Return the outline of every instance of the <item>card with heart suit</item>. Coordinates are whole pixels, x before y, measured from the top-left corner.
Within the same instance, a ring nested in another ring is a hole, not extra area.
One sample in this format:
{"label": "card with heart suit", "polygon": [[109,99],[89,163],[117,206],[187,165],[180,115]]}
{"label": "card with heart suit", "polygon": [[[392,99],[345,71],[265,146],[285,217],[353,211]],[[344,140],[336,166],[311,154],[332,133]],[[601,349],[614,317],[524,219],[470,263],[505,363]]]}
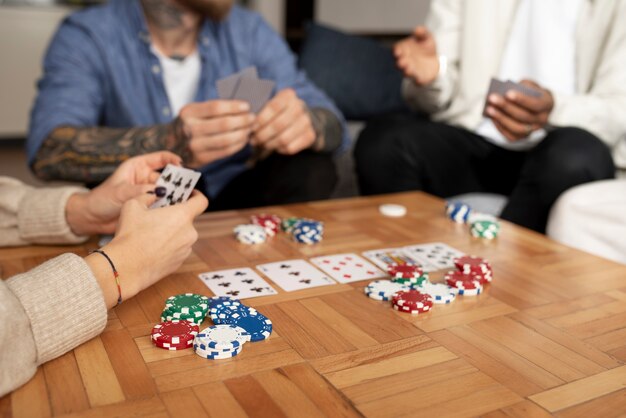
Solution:
{"label": "card with heart suit", "polygon": [[417,260],[419,264],[423,267],[424,271],[429,272],[450,268],[454,268],[453,258],[466,255],[461,251],[442,243],[427,243],[423,244],[408,246],[403,248],[404,253]]}
{"label": "card with heart suit", "polygon": [[243,299],[277,294],[277,292],[272,286],[253,270],[249,268],[238,268],[202,273],[199,276],[200,280],[217,296],[227,296],[239,299]]}
{"label": "card with heart suit", "polygon": [[336,282],[304,260],[298,259],[294,260],[288,260],[260,265],[255,267],[268,277],[275,283],[283,289],[288,292],[315,287],[336,284]]}
{"label": "card with heart suit", "polygon": [[159,208],[184,202],[188,200],[194,188],[201,176],[200,172],[169,164],[164,169],[156,183],[156,187],[166,187],[166,195],[152,204],[151,208]]}
{"label": "card with heart suit", "polygon": [[391,264],[420,264],[419,261],[405,253],[402,248],[386,248],[363,252],[363,256],[370,260],[384,271],[387,271],[388,266]]}
{"label": "card with heart suit", "polygon": [[356,254],[348,253],[311,258],[310,261],[333,278],[341,283],[345,283],[354,282],[362,280],[381,278],[387,275],[381,271],[376,267]]}

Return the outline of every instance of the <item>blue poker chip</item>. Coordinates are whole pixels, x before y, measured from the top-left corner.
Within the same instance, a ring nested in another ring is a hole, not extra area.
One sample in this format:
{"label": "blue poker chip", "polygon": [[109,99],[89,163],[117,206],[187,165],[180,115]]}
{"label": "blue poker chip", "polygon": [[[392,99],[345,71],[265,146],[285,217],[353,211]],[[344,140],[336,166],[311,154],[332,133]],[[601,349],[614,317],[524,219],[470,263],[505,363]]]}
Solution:
{"label": "blue poker chip", "polygon": [[250,310],[255,311],[254,309],[244,305],[239,302],[233,301],[225,301],[215,307],[210,309],[209,314],[214,324],[229,324],[233,322],[228,320],[233,317],[233,315],[242,311],[248,311]]}
{"label": "blue poker chip", "polygon": [[458,223],[465,223],[467,222],[472,210],[470,206],[464,202],[456,201],[447,202],[446,207],[446,213],[451,220]]}
{"label": "blue poker chip", "polygon": [[230,351],[224,352],[219,352],[207,350],[202,350],[204,349],[194,347],[194,352],[199,356],[206,359],[216,360],[221,359],[226,359],[234,357],[238,355],[242,351],[241,347]]}
{"label": "blue poker chip", "polygon": [[208,302],[209,308],[210,309],[217,307],[217,306],[222,304],[225,302],[241,302],[237,299],[226,296],[214,296],[216,297],[211,297]]}
{"label": "blue poker chip", "polygon": [[233,315],[229,320],[231,324],[235,325],[244,329],[250,336],[250,341],[255,342],[265,340],[271,335],[273,327],[271,320],[255,310],[241,310]]}

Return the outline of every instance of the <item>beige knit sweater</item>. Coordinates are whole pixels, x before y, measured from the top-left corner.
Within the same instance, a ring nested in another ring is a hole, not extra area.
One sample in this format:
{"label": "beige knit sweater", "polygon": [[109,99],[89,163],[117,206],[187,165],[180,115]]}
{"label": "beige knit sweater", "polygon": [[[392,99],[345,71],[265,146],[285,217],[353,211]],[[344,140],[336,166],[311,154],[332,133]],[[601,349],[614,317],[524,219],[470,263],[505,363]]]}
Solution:
{"label": "beige knit sweater", "polygon": [[[106,324],[107,311],[102,292],[93,274],[83,259],[75,254],[64,254],[49,261],[30,271],[0,282],[0,397],[26,383],[35,373],[38,365],[57,357],[101,333]],[[71,195],[85,189],[70,187],[50,189],[36,189],[6,177],[0,177],[0,247],[33,244],[73,244],[83,242],[86,238],[75,236],[67,224],[65,217],[65,205]]]}

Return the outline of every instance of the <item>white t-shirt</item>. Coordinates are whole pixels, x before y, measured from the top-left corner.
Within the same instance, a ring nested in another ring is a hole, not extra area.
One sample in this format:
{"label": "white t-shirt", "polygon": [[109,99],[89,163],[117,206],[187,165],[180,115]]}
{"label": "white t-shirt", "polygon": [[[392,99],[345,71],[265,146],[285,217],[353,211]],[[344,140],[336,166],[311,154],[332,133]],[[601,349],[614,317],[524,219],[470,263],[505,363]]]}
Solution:
{"label": "white t-shirt", "polygon": [[[575,36],[580,0],[522,0],[518,6],[509,38],[504,51],[498,77],[502,81],[511,80],[517,82],[523,79],[529,79],[554,92],[570,95],[576,92],[576,49]],[[512,143],[500,133],[489,118],[484,118],[476,130],[477,133],[499,146],[514,150],[525,150],[533,147],[544,138],[547,133],[543,130],[534,131],[529,137]]]}
{"label": "white t-shirt", "polygon": [[196,96],[201,74],[201,60],[197,49],[183,60],[176,60],[166,56],[152,46],[152,50],[158,58],[161,65],[161,69],[153,69],[153,71],[161,71],[166,91],[170,104],[171,115],[177,116],[182,108],[186,105],[194,101]]}

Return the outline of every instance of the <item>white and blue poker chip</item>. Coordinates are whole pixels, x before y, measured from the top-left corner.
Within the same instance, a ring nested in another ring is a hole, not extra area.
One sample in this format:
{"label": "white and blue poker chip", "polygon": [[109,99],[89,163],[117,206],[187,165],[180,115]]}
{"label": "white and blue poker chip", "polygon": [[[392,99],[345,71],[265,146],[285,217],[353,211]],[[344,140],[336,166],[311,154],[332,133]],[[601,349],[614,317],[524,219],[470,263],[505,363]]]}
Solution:
{"label": "white and blue poker chip", "polygon": [[364,289],[364,293],[369,297],[376,300],[383,301],[390,301],[393,295],[399,291],[406,291],[410,289],[410,286],[400,283],[389,280],[376,280],[369,283]]}
{"label": "white and blue poker chip", "polygon": [[446,304],[450,303],[455,300],[458,290],[449,286],[445,284],[439,283],[432,283],[428,282],[421,286],[416,289],[422,292],[428,294],[433,298],[433,302],[437,304]]}
{"label": "white and blue poker chip", "polygon": [[471,213],[471,207],[467,204],[463,202],[457,201],[452,201],[446,203],[446,213],[451,220],[458,223],[466,223]]}

